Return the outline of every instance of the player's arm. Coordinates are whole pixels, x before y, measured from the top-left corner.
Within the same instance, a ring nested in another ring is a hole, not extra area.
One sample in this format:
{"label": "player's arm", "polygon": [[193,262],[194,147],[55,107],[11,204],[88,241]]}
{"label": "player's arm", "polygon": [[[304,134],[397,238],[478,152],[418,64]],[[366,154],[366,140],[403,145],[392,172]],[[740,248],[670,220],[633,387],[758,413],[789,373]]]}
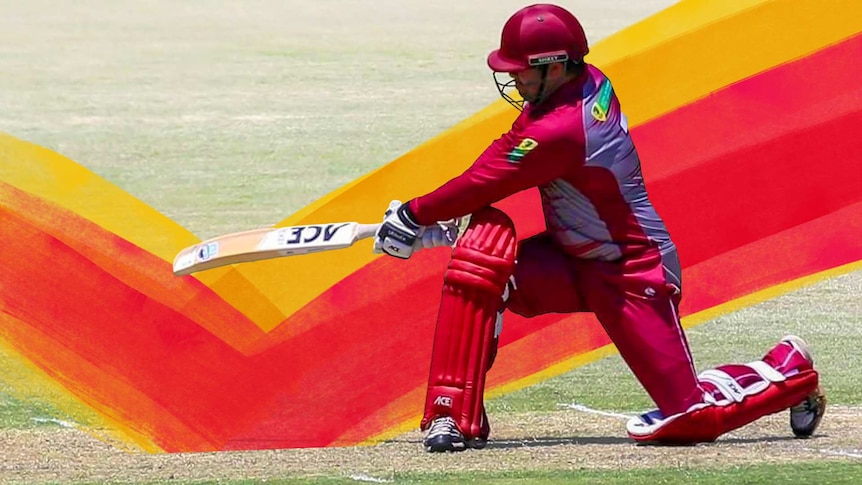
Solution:
{"label": "player's arm", "polygon": [[532,187],[540,186],[564,175],[583,161],[584,143],[578,139],[576,134],[582,132],[568,126],[549,123],[536,123],[524,130],[519,129],[520,117],[512,130],[490,145],[469,169],[433,192],[404,204],[395,201],[390,205],[375,239],[375,251],[406,259],[412,255],[415,241],[422,237],[426,227],[430,227],[437,221],[456,219],[479,210],[520,191]]}
{"label": "player's arm", "polygon": [[548,127],[540,125],[524,130],[523,136],[514,137],[508,134],[490,145],[470,168],[431,193],[412,200],[408,205],[409,214],[418,225],[422,225],[467,215],[525,189],[542,185],[563,176],[583,160],[583,143],[578,141],[574,131],[559,127]]}

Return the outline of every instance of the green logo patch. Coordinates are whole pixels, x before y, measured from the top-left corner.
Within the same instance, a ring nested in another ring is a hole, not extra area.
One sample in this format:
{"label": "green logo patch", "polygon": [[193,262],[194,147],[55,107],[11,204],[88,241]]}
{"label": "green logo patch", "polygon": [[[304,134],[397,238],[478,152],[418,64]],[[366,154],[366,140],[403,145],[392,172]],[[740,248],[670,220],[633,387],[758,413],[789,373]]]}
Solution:
{"label": "green logo patch", "polygon": [[520,162],[526,154],[538,146],[538,142],[535,140],[530,138],[526,138],[521,141],[519,145],[512,150],[507,156],[508,160],[515,163]]}
{"label": "green logo patch", "polygon": [[607,115],[609,111],[613,92],[612,86],[609,80],[605,79],[600,87],[598,95],[591,109],[592,116],[598,121],[603,122],[607,120]]}

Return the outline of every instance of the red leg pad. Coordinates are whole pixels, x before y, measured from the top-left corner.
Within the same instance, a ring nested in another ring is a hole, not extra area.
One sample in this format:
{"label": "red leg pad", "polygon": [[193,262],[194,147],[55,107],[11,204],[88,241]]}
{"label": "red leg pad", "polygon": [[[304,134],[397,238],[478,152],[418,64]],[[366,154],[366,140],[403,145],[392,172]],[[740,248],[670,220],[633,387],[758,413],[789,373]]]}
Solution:
{"label": "red leg pad", "polygon": [[495,324],[497,313],[501,308],[503,290],[514,270],[517,242],[513,223],[505,214],[495,208],[486,208],[474,214],[468,227],[455,246],[445,275],[433,346],[429,383],[421,428],[426,429],[433,419],[440,416],[450,416],[455,420],[465,438],[487,437],[488,428],[484,414],[483,397],[486,371],[489,367],[495,347]]}
{"label": "red leg pad", "polygon": [[702,373],[699,377],[701,387],[706,391],[705,402],[693,406],[685,412],[665,417],[656,412],[631,419],[627,426],[630,437],[637,441],[667,444],[691,444],[699,442],[712,442],[721,435],[750,423],[761,417],[785,410],[803,401],[818,386],[818,373],[809,366],[786,377],[762,362],[745,365],[727,365]]}

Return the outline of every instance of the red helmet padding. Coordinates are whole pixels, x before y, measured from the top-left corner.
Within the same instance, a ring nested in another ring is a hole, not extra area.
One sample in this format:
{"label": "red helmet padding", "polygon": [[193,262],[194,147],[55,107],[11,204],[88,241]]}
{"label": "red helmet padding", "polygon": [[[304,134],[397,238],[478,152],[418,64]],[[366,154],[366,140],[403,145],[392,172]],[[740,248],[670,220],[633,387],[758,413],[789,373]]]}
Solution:
{"label": "red helmet padding", "polygon": [[525,7],[514,14],[504,25],[501,37],[501,47],[489,54],[487,63],[494,72],[519,72],[534,66],[567,60],[581,62],[589,50],[585,32],[576,17],[562,7],[549,4],[537,4]]}

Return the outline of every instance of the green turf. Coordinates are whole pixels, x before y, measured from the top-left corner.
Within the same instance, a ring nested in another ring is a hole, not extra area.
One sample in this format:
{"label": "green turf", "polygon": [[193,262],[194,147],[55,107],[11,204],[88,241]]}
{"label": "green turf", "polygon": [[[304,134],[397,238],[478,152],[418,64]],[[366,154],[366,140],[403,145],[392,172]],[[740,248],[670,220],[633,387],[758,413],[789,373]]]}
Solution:
{"label": "green turf", "polygon": [[[19,398],[9,393],[0,391],[0,430],[22,430],[40,428],[53,428],[79,426],[84,428],[100,425],[89,421],[73,421],[60,409],[54,403],[30,398]],[[58,396],[57,399],[66,401],[71,399],[67,396]]]}
{"label": "green turf", "polygon": [[[847,485],[858,484],[862,478],[862,464],[837,461],[827,462],[811,462],[777,465],[763,465],[717,469],[667,468],[632,470],[610,470],[604,471],[586,470],[551,472],[485,473],[409,474],[395,473],[389,476],[323,477],[272,479],[266,480],[269,485],[303,484],[308,485],[333,485],[366,483],[425,484],[467,483],[480,484],[509,485],[521,484],[540,485],[572,484],[597,485],[625,484],[630,485],[709,485],[798,484],[807,483],[814,484]],[[213,484],[236,485],[249,485],[261,483],[255,480],[233,481],[169,481],[149,482],[153,485],[168,483],[180,485],[204,485]]]}
{"label": "green turf", "polygon": [[0,392],[0,428],[5,429],[18,429],[31,427],[39,423],[37,418],[44,417],[39,411],[39,407],[30,402],[25,402],[15,398],[9,394]]}
{"label": "green turf", "polygon": [[37,400],[22,400],[6,392],[0,391],[0,429],[26,429],[46,427],[57,427],[65,425],[65,415],[52,404]]}

